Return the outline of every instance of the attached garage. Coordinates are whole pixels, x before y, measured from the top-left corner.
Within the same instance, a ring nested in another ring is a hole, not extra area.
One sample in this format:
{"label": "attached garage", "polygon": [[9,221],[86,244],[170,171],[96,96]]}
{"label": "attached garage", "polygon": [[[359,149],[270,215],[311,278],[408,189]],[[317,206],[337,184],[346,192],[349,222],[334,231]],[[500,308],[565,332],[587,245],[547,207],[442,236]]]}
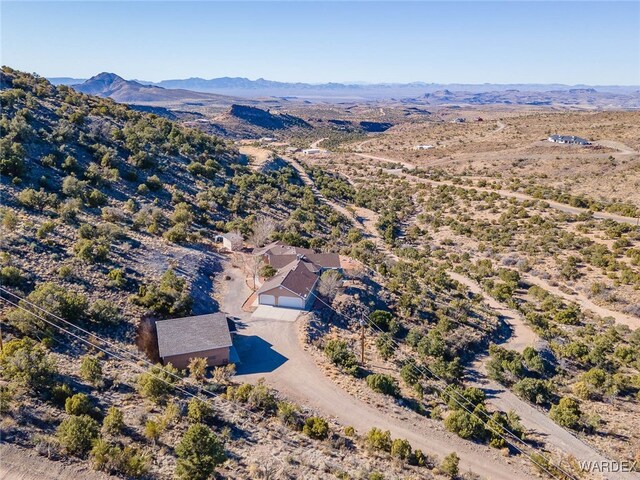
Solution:
{"label": "attached garage", "polygon": [[259,297],[259,301],[258,303],[262,305],[267,305],[276,306],[275,300],[275,296],[274,295],[264,294],[260,294]]}
{"label": "attached garage", "polygon": [[300,260],[295,260],[280,270],[277,275],[265,282],[257,292],[259,305],[298,309],[308,309],[314,297],[314,290],[319,277],[308,265]]}
{"label": "attached garage", "polygon": [[280,296],[278,299],[278,305],[276,306],[283,307],[291,308],[304,309],[305,307],[305,302],[299,297],[294,297]]}

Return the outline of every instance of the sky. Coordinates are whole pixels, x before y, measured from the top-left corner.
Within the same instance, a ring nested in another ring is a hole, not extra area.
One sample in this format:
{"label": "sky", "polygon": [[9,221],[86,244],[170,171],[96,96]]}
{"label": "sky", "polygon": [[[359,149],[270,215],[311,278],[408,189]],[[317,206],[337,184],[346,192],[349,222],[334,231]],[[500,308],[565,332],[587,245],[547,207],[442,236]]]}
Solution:
{"label": "sky", "polygon": [[2,0],[0,4],[1,48],[1,64],[49,77],[87,78],[105,70],[127,78],[154,81],[178,78],[236,76],[316,83],[332,81],[462,83],[553,83],[603,85],[640,85],[640,2],[587,1],[436,2],[432,1],[282,2],[156,1],[14,2]]}

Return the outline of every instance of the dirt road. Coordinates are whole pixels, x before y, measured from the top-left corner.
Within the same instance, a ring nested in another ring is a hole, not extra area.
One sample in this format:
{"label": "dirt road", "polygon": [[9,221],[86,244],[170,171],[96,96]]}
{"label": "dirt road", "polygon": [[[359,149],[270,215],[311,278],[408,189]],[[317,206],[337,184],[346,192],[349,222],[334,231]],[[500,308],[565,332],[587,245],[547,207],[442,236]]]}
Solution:
{"label": "dirt road", "polygon": [[[504,197],[513,198],[522,201],[545,201],[551,208],[568,213],[578,215],[584,213],[588,213],[589,209],[575,207],[550,200],[536,198],[522,193],[505,190],[495,190],[490,188],[463,186],[465,185],[458,185],[448,181],[439,181],[417,177],[408,173],[397,171],[391,171],[389,172],[402,177],[408,178],[419,183],[423,183],[435,185],[445,185],[491,193],[496,193]],[[606,219],[633,225],[640,225],[640,219],[636,218],[627,217],[606,212],[593,212],[592,216],[597,219]],[[354,152],[354,155],[364,158],[372,159],[378,161],[399,163],[409,170],[415,169],[417,165],[407,162],[393,159]]]}
{"label": "dirt road", "polygon": [[394,414],[386,414],[376,407],[354,397],[346,392],[324,374],[301,345],[298,322],[281,321],[264,318],[255,318],[250,314],[241,310],[242,297],[250,292],[239,269],[229,267],[224,271],[231,277],[226,291],[221,297],[223,310],[233,312],[241,318],[235,344],[242,362],[237,369],[238,380],[254,382],[261,378],[291,399],[336,420],[344,426],[353,426],[361,435],[374,426],[391,431],[393,438],[405,438],[416,448],[442,457],[455,450],[461,458],[461,466],[464,471],[469,469],[486,478],[494,480],[532,479],[537,477],[512,464],[495,449],[465,441],[450,433],[445,431],[441,423],[418,415],[400,406],[394,407]]}

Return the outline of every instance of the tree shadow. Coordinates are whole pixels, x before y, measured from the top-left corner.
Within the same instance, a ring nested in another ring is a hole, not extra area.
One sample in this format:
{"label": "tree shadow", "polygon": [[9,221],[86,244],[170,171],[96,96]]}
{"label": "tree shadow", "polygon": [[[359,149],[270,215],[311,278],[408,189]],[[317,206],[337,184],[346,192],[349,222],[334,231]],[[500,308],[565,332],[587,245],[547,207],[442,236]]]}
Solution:
{"label": "tree shadow", "polygon": [[246,335],[236,334],[234,344],[237,350],[241,362],[237,367],[236,375],[242,375],[258,373],[268,373],[274,371],[286,362],[289,359],[273,349],[273,345],[256,335]]}

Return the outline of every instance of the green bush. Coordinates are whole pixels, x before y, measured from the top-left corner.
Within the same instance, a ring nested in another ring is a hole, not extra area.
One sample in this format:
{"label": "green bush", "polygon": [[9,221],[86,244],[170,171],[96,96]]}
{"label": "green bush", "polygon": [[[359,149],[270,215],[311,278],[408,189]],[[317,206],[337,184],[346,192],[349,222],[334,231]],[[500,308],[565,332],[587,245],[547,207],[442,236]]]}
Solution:
{"label": "green bush", "polygon": [[226,459],[223,445],[214,433],[207,427],[201,424],[195,424],[189,427],[189,428],[175,448],[177,458],[176,476],[181,480],[207,480],[212,474],[217,466],[223,463]]}
{"label": "green bush", "polygon": [[300,410],[298,406],[293,403],[285,401],[280,401],[277,405],[277,414],[281,421],[286,425],[296,430],[302,430],[302,423]]}
{"label": "green bush", "polygon": [[191,312],[192,298],[189,294],[186,280],[176,275],[170,268],[163,275],[159,283],[155,283],[144,285],[140,288],[138,295],[131,299],[137,304],[145,307],[157,314],[163,316],[174,316],[187,315]]}
{"label": "green bush", "polygon": [[44,310],[73,323],[79,323],[87,313],[88,305],[88,299],[82,294],[76,293],[69,289],[52,283],[46,282],[38,285],[26,298],[29,303],[23,301],[19,302],[21,308],[12,310],[7,317],[13,325],[25,334],[47,332],[51,331],[51,327],[29,312],[34,312],[37,316],[42,316],[42,311],[30,305],[32,303]]}
{"label": "green bush", "polygon": [[525,378],[520,380],[513,385],[513,390],[517,395],[530,402],[540,405],[544,405],[550,402],[553,396],[553,390],[552,385],[549,381],[531,378]]}
{"label": "green bush", "polygon": [[98,423],[92,418],[87,415],[77,416],[72,415],[61,422],[56,431],[56,435],[62,447],[70,454],[78,456],[82,456],[89,451],[93,443],[98,437],[99,430]]}
{"label": "green bush", "polygon": [[398,458],[402,460],[409,460],[412,454],[412,449],[411,445],[407,440],[401,439],[395,439],[392,443],[390,452],[393,457]]}
{"label": "green bush", "polygon": [[65,410],[68,414],[73,415],[89,415],[95,412],[94,407],[88,396],[82,393],[78,393],[66,399],[65,404]]}
{"label": "green bush", "polygon": [[315,439],[322,440],[327,438],[329,434],[329,427],[328,422],[324,419],[320,417],[309,417],[305,419],[303,429],[303,433],[310,437]]}
{"label": "green bush", "polygon": [[142,374],[138,377],[137,384],[138,391],[142,396],[151,400],[157,403],[163,402],[165,398],[168,394],[173,393],[174,385],[177,380],[176,376],[178,371],[170,364],[164,366],[158,364],[151,367],[148,372]]}
{"label": "green bush", "polygon": [[396,380],[392,377],[388,375],[384,374],[372,374],[366,377],[366,381],[367,385],[373,390],[387,395],[395,396],[399,396],[399,389]]}
{"label": "green bush", "polygon": [[473,439],[479,441],[483,441],[487,434],[485,427],[478,415],[469,413],[465,410],[460,409],[452,412],[447,416],[444,423],[446,429],[465,439]]}
{"label": "green bush", "polygon": [[576,429],[580,426],[580,420],[582,415],[579,404],[577,401],[567,397],[562,397],[557,405],[553,405],[550,410],[549,415],[551,419],[560,425],[567,428]]}
{"label": "green bush", "polygon": [[458,456],[454,451],[444,458],[440,466],[440,470],[445,474],[451,477],[451,478],[455,478],[459,473],[459,462],[460,460]]}
{"label": "green bush", "polygon": [[98,299],[91,306],[89,310],[89,314],[94,322],[103,325],[116,325],[123,321],[123,318],[117,306],[111,302],[106,300]]}
{"label": "green bush", "polygon": [[53,377],[58,373],[53,359],[48,353],[43,345],[29,338],[11,340],[5,344],[0,354],[0,374],[4,379],[21,386],[35,390],[40,390],[44,389],[50,385]]}
{"label": "green bush", "polygon": [[14,266],[4,266],[0,271],[0,285],[4,286],[8,286],[19,287],[24,283],[25,279],[21,270]]}
{"label": "green bush", "polygon": [[80,366],[80,377],[95,387],[101,387],[103,384],[103,376],[102,367],[99,359],[93,355],[87,355],[82,358]]}
{"label": "green bush", "polygon": [[358,361],[354,353],[349,348],[347,342],[342,340],[333,339],[326,342],[324,349],[324,353],[333,364],[341,368],[346,372],[352,375],[357,375],[359,371]]}
{"label": "green bush", "polygon": [[214,412],[212,407],[209,403],[202,400],[198,398],[192,398],[188,404],[187,412],[187,417],[191,422],[196,423],[202,423],[204,424],[210,422],[214,417]]}
{"label": "green bush", "polygon": [[382,330],[384,331],[388,331],[390,326],[391,321],[393,320],[393,316],[390,312],[381,310],[377,310],[372,312],[369,317],[372,323]]}
{"label": "green bush", "polygon": [[121,433],[125,425],[124,422],[124,416],[121,410],[114,406],[108,408],[107,415],[103,418],[102,431],[107,434],[114,435]]}
{"label": "green bush", "polygon": [[91,463],[94,469],[106,472],[112,474],[119,474],[131,478],[139,478],[144,476],[149,472],[150,458],[142,454],[134,447],[130,446],[120,447],[116,445],[112,445],[101,439],[99,439],[95,442],[90,454]]}
{"label": "green bush", "polygon": [[369,449],[390,452],[392,444],[391,439],[391,435],[389,431],[384,431],[375,427],[374,427],[365,435],[365,443]]}

